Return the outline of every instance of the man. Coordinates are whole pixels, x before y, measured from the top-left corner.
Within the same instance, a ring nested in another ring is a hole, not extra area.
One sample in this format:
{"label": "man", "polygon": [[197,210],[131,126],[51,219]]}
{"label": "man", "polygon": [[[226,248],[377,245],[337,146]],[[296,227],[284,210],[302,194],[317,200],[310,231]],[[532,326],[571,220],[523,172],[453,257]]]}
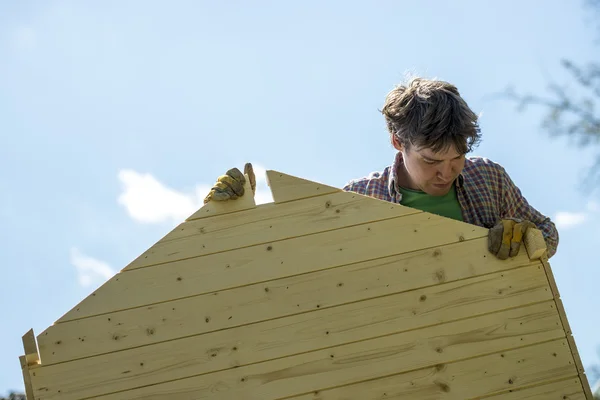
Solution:
{"label": "man", "polygon": [[[501,259],[515,256],[519,252],[526,230],[533,226],[541,230],[547,245],[549,258],[555,254],[558,243],[558,233],[553,222],[530,205],[513,182],[502,166],[482,157],[465,157],[481,139],[477,115],[471,110],[454,85],[443,81],[414,78],[404,86],[398,86],[388,93],[382,112],[385,118],[391,143],[397,151],[393,164],[380,172],[373,172],[369,176],[350,181],[343,189],[349,191],[433,213],[490,229],[488,243],[489,251]],[[220,178],[205,200],[225,200],[243,195],[243,175],[235,168]],[[251,166],[247,164],[244,171],[251,172]]]}

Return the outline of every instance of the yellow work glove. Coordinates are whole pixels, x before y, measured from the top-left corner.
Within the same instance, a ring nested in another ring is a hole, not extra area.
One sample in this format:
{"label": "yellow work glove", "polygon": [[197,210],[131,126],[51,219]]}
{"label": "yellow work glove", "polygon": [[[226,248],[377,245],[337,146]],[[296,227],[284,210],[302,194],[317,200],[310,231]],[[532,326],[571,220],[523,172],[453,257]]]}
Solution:
{"label": "yellow work glove", "polygon": [[[233,168],[228,170],[225,174],[218,177],[216,182],[204,200],[205,204],[212,200],[219,201],[234,200],[244,195],[245,191],[244,186],[246,182],[244,174],[237,168]],[[244,169],[244,173],[248,175],[253,193],[254,194],[256,186],[255,177],[251,163],[246,163]]]}
{"label": "yellow work glove", "polygon": [[523,221],[511,219],[504,219],[489,230],[488,239],[488,247],[490,252],[500,259],[504,260],[510,257],[514,257],[518,254],[526,232],[530,228],[535,228],[534,224],[528,221]]}

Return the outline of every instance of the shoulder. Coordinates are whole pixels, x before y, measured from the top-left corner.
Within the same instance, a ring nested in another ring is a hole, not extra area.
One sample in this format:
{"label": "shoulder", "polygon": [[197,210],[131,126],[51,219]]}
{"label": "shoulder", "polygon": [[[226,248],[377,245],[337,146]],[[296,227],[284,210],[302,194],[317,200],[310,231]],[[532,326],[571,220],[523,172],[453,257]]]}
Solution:
{"label": "shoulder", "polygon": [[388,192],[388,185],[391,167],[390,166],[381,171],[374,171],[365,176],[348,181],[343,188],[344,191],[350,191],[365,195],[369,195],[378,197]]}
{"label": "shoulder", "polygon": [[478,156],[468,157],[465,161],[463,172],[464,177],[469,180],[482,181],[480,180],[498,182],[503,180],[508,176],[506,170],[502,165],[487,158]]}

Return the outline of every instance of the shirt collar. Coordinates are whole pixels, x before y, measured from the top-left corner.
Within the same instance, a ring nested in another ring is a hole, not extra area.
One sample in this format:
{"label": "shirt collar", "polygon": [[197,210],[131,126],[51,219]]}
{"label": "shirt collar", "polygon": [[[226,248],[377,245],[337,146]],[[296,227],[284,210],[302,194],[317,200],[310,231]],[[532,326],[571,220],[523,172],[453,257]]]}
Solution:
{"label": "shirt collar", "polygon": [[[391,195],[400,194],[399,189],[397,185],[398,179],[397,174],[398,168],[403,162],[402,153],[398,151],[392,164],[388,179],[388,190]],[[456,180],[456,184],[457,188],[462,188],[464,185],[464,179],[463,170]]]}

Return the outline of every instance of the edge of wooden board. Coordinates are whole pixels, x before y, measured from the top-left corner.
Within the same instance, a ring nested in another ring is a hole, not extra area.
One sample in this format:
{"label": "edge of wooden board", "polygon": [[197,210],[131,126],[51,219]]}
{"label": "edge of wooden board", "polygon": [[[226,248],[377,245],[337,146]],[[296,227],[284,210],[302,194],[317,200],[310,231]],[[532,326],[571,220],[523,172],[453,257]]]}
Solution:
{"label": "edge of wooden board", "polygon": [[547,255],[545,254],[539,259],[542,264],[548,280],[562,325],[565,332],[567,341],[577,369],[585,395],[588,400],[594,400],[594,397],[591,391],[591,387],[585,373],[585,369],[581,360],[579,353],[566,313],[562,300],[560,298],[560,294]]}

